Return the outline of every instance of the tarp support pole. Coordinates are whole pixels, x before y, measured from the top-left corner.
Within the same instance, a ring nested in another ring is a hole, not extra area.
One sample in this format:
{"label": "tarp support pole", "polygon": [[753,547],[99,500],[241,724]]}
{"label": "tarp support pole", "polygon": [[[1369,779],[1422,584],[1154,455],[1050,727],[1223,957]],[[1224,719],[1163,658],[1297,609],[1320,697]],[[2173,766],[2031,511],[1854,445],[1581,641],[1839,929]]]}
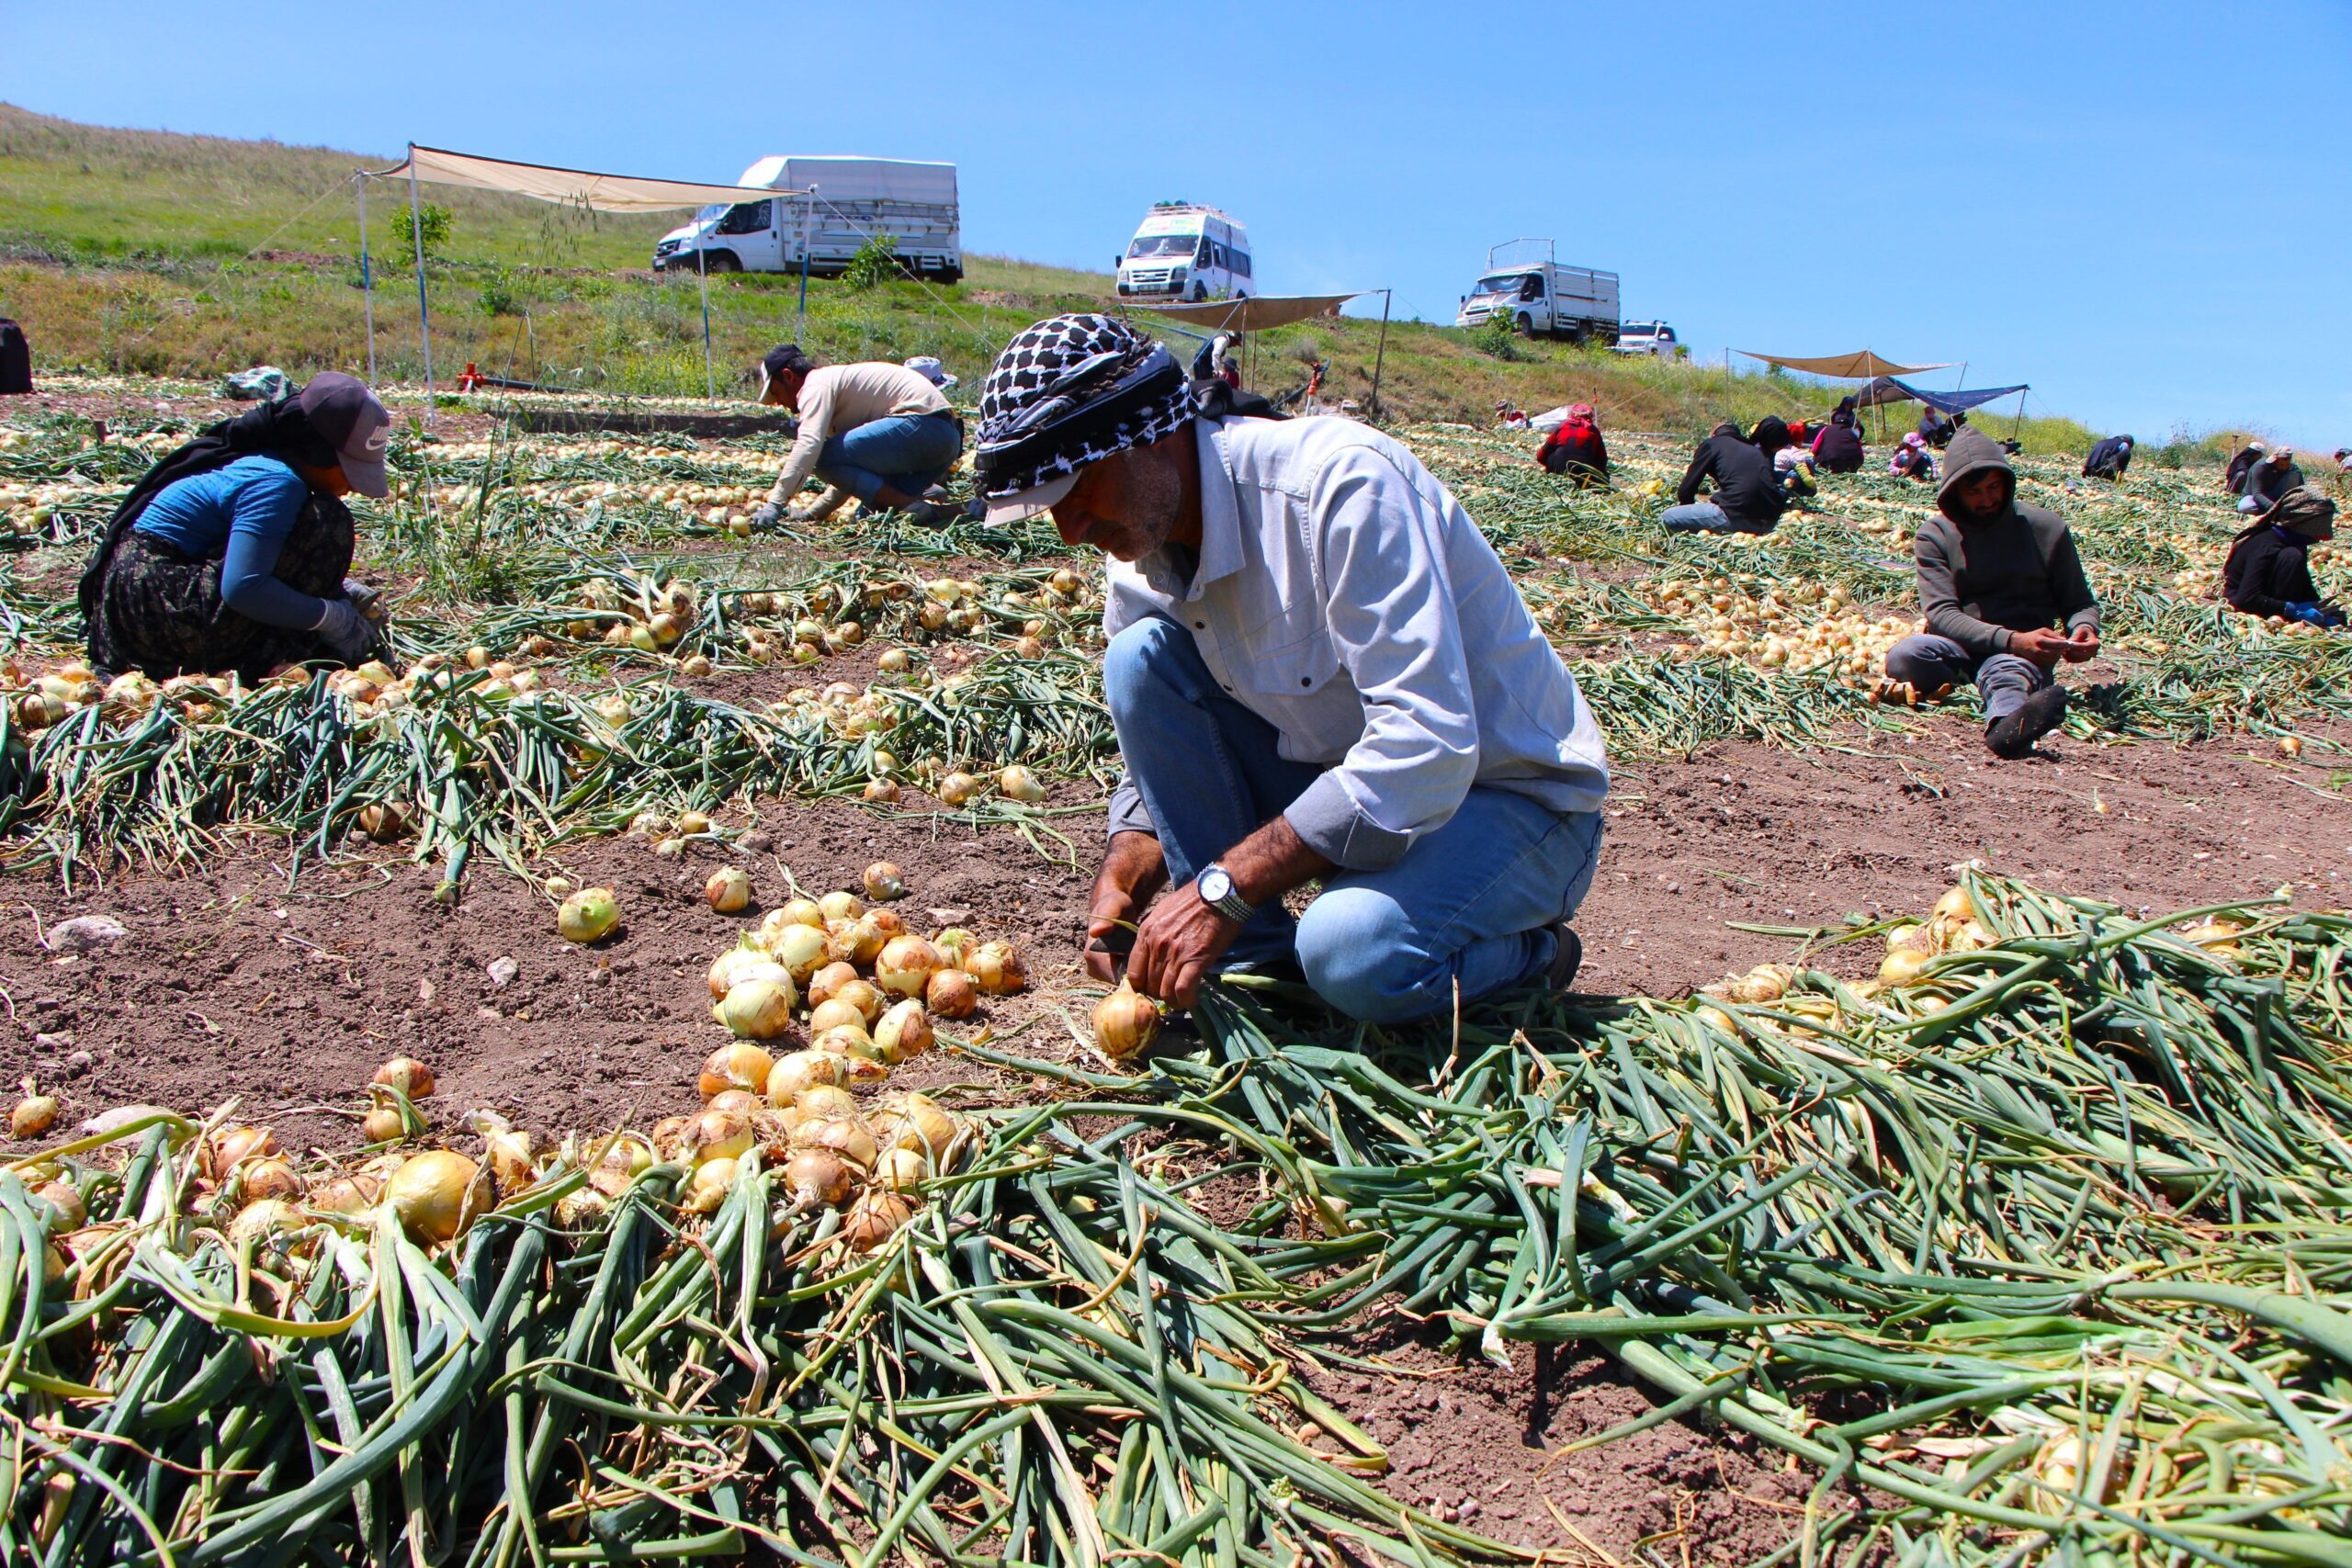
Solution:
{"label": "tarp support pole", "polygon": [[713,370],[710,318],[707,282],[707,249],[698,243],[696,251],[701,300],[702,323],[706,365],[707,401],[715,403],[715,374]]}
{"label": "tarp support pole", "polygon": [[1385,344],[1389,320],[1393,290],[1383,288],[1384,306],[1376,345],[1375,366],[1370,400],[1370,413],[1375,423],[1382,418],[1380,400],[1380,389],[1385,361]]}
{"label": "tarp support pole", "polygon": [[423,247],[421,210],[415,157],[415,144],[410,143],[409,177],[412,209],[412,221],[420,315],[420,332],[427,393],[426,420],[429,425],[434,418],[435,390],[430,333],[424,252]]}
{"label": "tarp support pole", "polygon": [[795,343],[804,343],[806,335],[806,321],[809,274],[810,222],[817,196],[817,183],[811,182],[801,207],[800,243],[801,254]]}
{"label": "tarp support pole", "polygon": [[367,345],[368,379],[371,389],[378,384],[377,362],[372,302],[372,275],[368,239],[365,192],[368,175],[365,170],[355,171],[355,185],[357,195],[357,211],[361,249],[360,260]]}

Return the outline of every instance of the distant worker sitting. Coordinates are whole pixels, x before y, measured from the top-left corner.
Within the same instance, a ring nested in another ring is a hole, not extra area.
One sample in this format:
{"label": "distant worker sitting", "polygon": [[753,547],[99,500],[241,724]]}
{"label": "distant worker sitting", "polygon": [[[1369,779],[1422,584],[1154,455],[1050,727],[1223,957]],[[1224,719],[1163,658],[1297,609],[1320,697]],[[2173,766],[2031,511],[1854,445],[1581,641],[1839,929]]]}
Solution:
{"label": "distant worker sitting", "polygon": [[1933,479],[1936,475],[1935,462],[1923,437],[1915,432],[1905,434],[1891,457],[1888,470],[1891,475],[1925,481]]}
{"label": "distant worker sitting", "polygon": [[2292,448],[2282,446],[2248,468],[2237,510],[2256,516],[2267,513],[2281,497],[2307,483],[2302,470],[2294,463]]}
{"label": "distant worker sitting", "polygon": [[2123,479],[2133,453],[2133,437],[2127,434],[2105,438],[2095,445],[2086,458],[2081,470],[2084,477],[2120,480]]}
{"label": "distant worker sitting", "polygon": [[[793,409],[798,416],[798,433],[767,502],[752,514],[755,524],[822,520],[854,495],[868,507],[894,509],[922,526],[938,526],[951,515],[923,492],[944,479],[962,452],[962,431],[947,400],[928,376],[899,364],[874,362],[819,367],[795,344],[772,349],[763,361],[761,402]],[[806,507],[793,507],[793,499],[812,474],[830,488]]]}
{"label": "distant worker sitting", "polygon": [[2233,495],[2243,495],[2248,470],[2267,455],[2267,447],[2263,442],[2256,440],[2247,443],[2232,457],[2225,468],[2222,483],[2226,491]]}
{"label": "distant worker sitting", "polygon": [[2347,617],[2334,601],[2322,596],[2310,571],[2309,551],[2334,538],[2335,502],[2315,486],[2303,486],[2282,496],[2265,516],[2240,533],[2233,541],[2224,566],[2224,596],[2233,608],[2252,615],[2273,616],[2328,628],[2344,627]]}
{"label": "distant worker sitting", "polygon": [[1537,461],[1546,471],[1567,478],[1577,489],[1609,488],[1609,458],[1593,406],[1588,403],[1572,404],[1564,422],[1547,435],[1537,450]]}
{"label": "distant worker sitting", "polygon": [[1847,474],[1858,472],[1865,461],[1865,448],[1856,425],[1854,412],[1850,407],[1842,404],[1830,416],[1829,421],[1815,435],[1812,444],[1813,454],[1819,468],[1829,473]]}
{"label": "distant worker sitting", "polygon": [[1959,428],[1960,421],[1946,416],[1933,406],[1926,406],[1923,410],[1916,430],[1924,442],[1939,450],[1948,446]]}
{"label": "distant worker sitting", "polygon": [[1769,459],[1792,444],[1792,438],[1788,425],[1778,415],[1765,415],[1757,424],[1749,434],[1749,441]]}
{"label": "distant worker sitting", "polygon": [[1792,499],[1815,495],[1818,490],[1815,460],[1810,451],[1801,446],[1791,446],[1777,452],[1772,458],[1775,477],[1784,492]]}
{"label": "distant worker sitting", "polygon": [[[1696,531],[1768,533],[1776,525],[1788,502],[1774,476],[1770,461],[1749,440],[1743,438],[1735,423],[1720,423],[1697,449],[1677,491],[1678,504],[1660,514],[1668,532]],[[1699,485],[1711,479],[1714,486],[1713,501],[1699,501]]]}
{"label": "distant worker sitting", "polygon": [[2057,513],[2015,501],[2016,479],[1997,444],[1972,429],[1955,437],[1934,513],[1922,525],[1915,540],[1916,572],[1927,630],[1898,641],[1884,657],[1887,676],[1926,694],[1973,681],[1984,699],[1988,750],[2006,760],[2024,757],[2065,715],[2066,696],[2052,675],[2058,661],[2086,661],[2099,650],[2099,614],[2069,529]]}
{"label": "distant worker sitting", "polygon": [[256,682],[279,665],[322,659],[355,664],[373,653],[381,636],[352,597],[367,593],[346,579],[356,547],[356,523],[340,498],[353,491],[379,500],[389,492],[385,457],[391,416],[363,383],[346,375],[324,371],[293,398],[266,404],[214,427],[158,462],[125,500],[82,576],[80,592],[92,669],[105,678],[137,669],[158,680],[187,673],[235,673]]}

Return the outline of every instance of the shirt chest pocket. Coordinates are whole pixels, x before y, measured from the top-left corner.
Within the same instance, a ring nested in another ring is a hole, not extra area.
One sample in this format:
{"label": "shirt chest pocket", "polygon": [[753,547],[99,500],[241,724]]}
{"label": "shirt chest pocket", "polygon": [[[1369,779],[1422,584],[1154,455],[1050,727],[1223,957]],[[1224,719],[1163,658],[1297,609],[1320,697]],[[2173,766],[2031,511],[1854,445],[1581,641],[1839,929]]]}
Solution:
{"label": "shirt chest pocket", "polygon": [[1252,649],[1244,679],[1253,691],[1269,697],[1304,698],[1324,690],[1340,671],[1340,661],[1335,645],[1326,628],[1317,627],[1305,635],[1275,646]]}

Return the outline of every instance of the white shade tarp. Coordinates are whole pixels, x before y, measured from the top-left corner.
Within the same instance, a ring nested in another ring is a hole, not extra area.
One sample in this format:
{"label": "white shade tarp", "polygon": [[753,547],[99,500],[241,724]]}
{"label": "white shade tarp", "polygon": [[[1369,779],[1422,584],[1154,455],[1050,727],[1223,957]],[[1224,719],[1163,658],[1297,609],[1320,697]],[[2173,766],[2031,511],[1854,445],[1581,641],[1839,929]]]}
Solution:
{"label": "white shade tarp", "polygon": [[543,201],[617,213],[650,213],[800,193],[775,189],[650,178],[555,167],[413,146],[409,160],[381,174],[381,177],[404,178],[518,195]]}
{"label": "white shade tarp", "polygon": [[1836,379],[1867,379],[1883,376],[1904,376],[1949,367],[1952,362],[1913,366],[1899,364],[1866,349],[1849,354],[1815,357],[1795,357],[1741,350],[1742,355],[1777,367]]}

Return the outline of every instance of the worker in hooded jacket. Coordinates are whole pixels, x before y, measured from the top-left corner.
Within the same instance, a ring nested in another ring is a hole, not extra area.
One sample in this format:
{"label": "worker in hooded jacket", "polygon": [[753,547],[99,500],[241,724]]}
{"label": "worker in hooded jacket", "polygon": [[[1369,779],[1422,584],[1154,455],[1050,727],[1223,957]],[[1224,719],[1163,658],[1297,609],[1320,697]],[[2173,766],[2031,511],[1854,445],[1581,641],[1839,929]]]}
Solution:
{"label": "worker in hooded jacket", "polygon": [[1926,630],[1900,640],[1885,656],[1886,676],[1925,694],[1973,681],[1984,701],[1986,747],[2001,759],[2022,758],[2064,717],[2067,698],[2054,673],[2059,663],[2088,660],[2099,650],[2099,612],[2067,525],[2054,513],[2016,501],[2016,478],[1998,445],[1977,431],[1962,429],[1949,449],[1946,474],[1937,494],[1937,512],[1922,525],[1915,541],[1915,565]]}

